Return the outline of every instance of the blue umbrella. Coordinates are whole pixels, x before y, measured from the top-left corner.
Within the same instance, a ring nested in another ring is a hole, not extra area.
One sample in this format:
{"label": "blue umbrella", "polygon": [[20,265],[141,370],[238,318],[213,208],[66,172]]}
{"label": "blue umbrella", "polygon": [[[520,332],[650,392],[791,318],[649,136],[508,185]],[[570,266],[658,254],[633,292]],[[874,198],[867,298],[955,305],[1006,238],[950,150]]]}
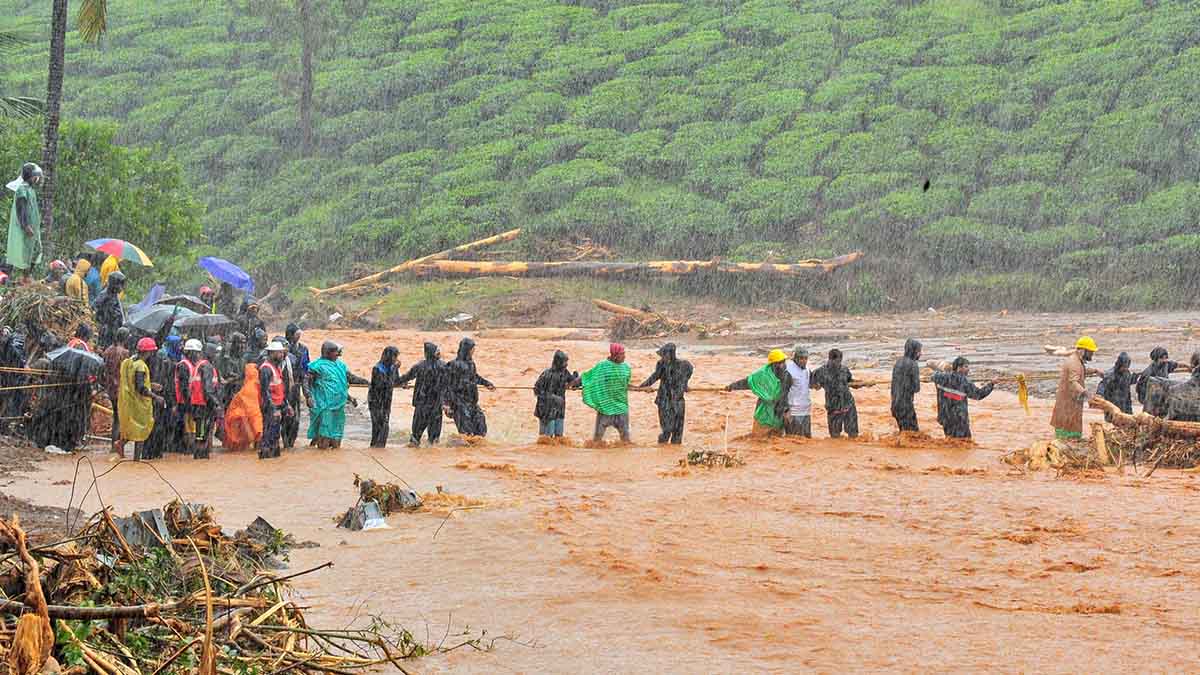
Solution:
{"label": "blue umbrella", "polygon": [[165,286],[161,284],[155,284],[146,295],[144,299],[132,308],[131,313],[135,313],[158,303],[159,299],[165,294]]}
{"label": "blue umbrella", "polygon": [[250,293],[254,293],[255,283],[249,274],[236,265],[226,260],[214,257],[201,257],[198,262],[200,267],[207,271],[217,281],[228,283],[235,288]]}

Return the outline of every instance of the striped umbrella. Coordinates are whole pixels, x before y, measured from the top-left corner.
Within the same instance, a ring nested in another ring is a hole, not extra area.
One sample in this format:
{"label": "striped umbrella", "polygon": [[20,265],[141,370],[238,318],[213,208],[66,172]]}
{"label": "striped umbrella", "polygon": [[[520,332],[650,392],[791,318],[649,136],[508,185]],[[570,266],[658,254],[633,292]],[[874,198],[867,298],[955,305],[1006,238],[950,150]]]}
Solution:
{"label": "striped umbrella", "polygon": [[142,249],[131,243],[118,239],[106,238],[86,242],[87,246],[96,251],[108,254],[122,260],[131,262],[148,267],[154,266],[152,262]]}

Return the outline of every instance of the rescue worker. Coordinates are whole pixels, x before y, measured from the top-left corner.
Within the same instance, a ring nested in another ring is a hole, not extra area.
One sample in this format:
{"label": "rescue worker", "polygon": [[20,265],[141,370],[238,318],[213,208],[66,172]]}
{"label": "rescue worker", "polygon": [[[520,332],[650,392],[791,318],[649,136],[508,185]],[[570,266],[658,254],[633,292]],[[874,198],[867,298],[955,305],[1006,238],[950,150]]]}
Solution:
{"label": "rescue worker", "polygon": [[764,432],[770,435],[782,434],[788,412],[788,394],[792,383],[786,364],[788,360],[786,353],[779,349],[774,349],[769,352],[766,365],[752,373],[747,377],[727,385],[726,391],[750,390],[757,396],[757,402],[754,414],[753,433],[760,434]]}
{"label": "rescue worker", "polygon": [[103,291],[103,285],[101,284],[99,270],[99,257],[105,254],[80,254],[79,258],[86,258],[89,264],[87,271],[84,278],[85,282],[88,287],[89,301],[94,307],[96,301]]}
{"label": "rescue worker", "polygon": [[852,381],[852,373],[843,363],[843,353],[838,349],[831,349],[828,353],[826,363],[813,372],[811,381],[813,389],[824,390],[828,432],[831,438],[839,438],[843,431],[849,438],[857,438],[859,431],[856,404],[850,385]]}
{"label": "rescue worker", "polygon": [[151,459],[146,456],[144,443],[151,436],[155,423],[154,407],[165,405],[163,397],[153,391],[149,363],[157,357],[157,346],[151,337],[138,340],[136,354],[123,360],[120,366],[118,393],[114,406],[114,452],[123,455],[125,443],[134,441],[134,460]]}
{"label": "rescue worker", "polygon": [[208,459],[210,455],[214,421],[223,414],[219,378],[215,368],[203,355],[203,344],[198,340],[192,339],[185,343],[183,357],[176,368],[175,389],[176,402],[183,414],[185,433],[185,443],[192,452],[194,459]]}
{"label": "rescue worker", "polygon": [[113,343],[116,338],[116,332],[125,322],[124,310],[121,303],[120,296],[124,289],[126,278],[122,272],[117,271],[111,273],[104,291],[96,298],[94,307],[95,317],[99,330],[99,337],[98,341],[101,348],[105,348]]}
{"label": "rescue worker", "polygon": [[215,301],[215,307],[216,313],[222,314],[233,321],[238,318],[240,304],[238,299],[235,294],[235,290],[232,285],[226,282],[221,282],[218,291]]}
{"label": "rescue worker", "polygon": [[931,378],[937,389],[937,400],[938,422],[943,428],[946,438],[971,438],[969,419],[969,400],[981,400],[991,394],[996,384],[994,380],[978,388],[969,378],[969,360],[960,356],[953,361],[950,372],[935,372]]}
{"label": "rescue worker", "polygon": [[[130,352],[126,345],[129,340],[130,330],[126,327],[122,327],[117,334],[117,339],[114,344],[105,349],[101,356],[104,362],[101,378],[101,383],[109,399],[113,412],[111,439],[114,445],[113,452],[121,452],[116,443],[120,440],[120,410],[117,404],[121,387],[121,371],[124,361],[131,357]],[[149,366],[143,360],[146,370],[146,387],[150,386]]]}
{"label": "rescue worker", "polygon": [[267,345],[266,336],[267,338],[266,328],[265,324],[259,316],[259,305],[256,303],[248,303],[245,313],[241,316],[241,332],[248,336],[251,343],[249,346],[256,354],[262,351]]}
{"label": "rescue worker", "polygon": [[[245,336],[235,331],[229,337],[229,341],[216,365],[224,386],[222,399],[227,406],[241,390],[244,383],[245,369],[246,363],[244,359]],[[253,383],[257,387],[257,378]]]}
{"label": "rescue worker", "polygon": [[1077,341],[1074,352],[1065,358],[1061,366],[1054,408],[1050,422],[1058,439],[1082,439],[1083,423],[1083,409],[1088,396],[1085,381],[1086,364],[1091,361],[1098,347],[1092,337],[1084,336]]}
{"label": "rescue worker", "polygon": [[388,346],[383,351],[379,361],[372,370],[368,395],[368,408],[371,418],[372,430],[370,448],[382,448],[386,447],[390,429],[390,415],[394,389],[399,387],[399,350],[393,346]]}
{"label": "rescue worker", "polygon": [[1191,376],[1187,381],[1170,388],[1167,406],[1166,419],[1174,421],[1195,422],[1200,422],[1200,352],[1195,352],[1190,359]]}
{"label": "rescue worker", "polygon": [[811,392],[812,372],[808,367],[808,350],[801,346],[795,346],[792,359],[787,362],[787,369],[792,381],[791,386],[787,394],[789,407],[785,423],[785,433],[790,436],[802,436],[808,438],[812,438],[811,425]]}
{"label": "rescue worker", "polygon": [[677,346],[673,343],[666,343],[657,352],[660,358],[653,373],[639,387],[646,388],[658,383],[658,388],[655,400],[660,426],[659,444],[681,444],[686,416],[686,406],[685,397],[690,379],[693,373],[693,366],[689,361],[677,359]]}
{"label": "rescue worker", "polygon": [[357,404],[348,394],[349,385],[369,385],[369,381],[349,372],[344,362],[339,359],[341,348],[337,343],[329,341],[322,344],[321,357],[309,365],[310,388],[314,405],[310,409],[310,421],[307,438],[318,448],[331,449],[340,447],[345,425],[345,408],[347,401]]}
{"label": "rescue worker", "polygon": [[166,451],[177,452],[184,448],[182,414],[173,394],[173,390],[176,376],[176,362],[167,357],[165,352],[162,348],[152,359],[146,359],[150,372],[152,391],[163,394],[163,403],[154,408],[154,423],[149,436],[143,444],[143,459],[152,459],[161,458]]}
{"label": "rescue worker", "polygon": [[891,412],[901,431],[919,432],[919,427],[914,402],[915,394],[920,391],[920,363],[922,348],[921,342],[910,338],[905,343],[903,357],[894,364],[891,382]]}
{"label": "rescue worker", "polygon": [[496,387],[485,378],[479,375],[473,357],[475,342],[470,338],[462,338],[459,345],[457,357],[446,366],[446,402],[449,415],[453,420],[460,435],[482,437],[487,436],[487,424],[485,412],[479,405],[478,388],[481,385],[493,392]]}
{"label": "rescue worker", "polygon": [[[287,427],[290,437],[285,434],[285,440],[292,442],[286,447],[293,447],[299,431],[300,415],[300,402],[301,396],[307,402],[311,401],[311,394],[308,383],[308,372],[311,361],[309,349],[301,341],[304,333],[296,323],[291,323],[286,327],[285,336],[292,363],[296,372],[295,382],[290,392],[290,403],[297,414],[292,418],[295,422]],[[311,408],[311,404],[305,407]]]}
{"label": "rescue worker", "polygon": [[568,388],[578,388],[580,380],[578,372],[572,373],[568,368],[569,359],[567,354],[561,350],[554,353],[551,367],[541,373],[535,383],[533,389],[536,400],[534,415],[539,421],[539,437],[564,437],[565,409],[565,393]]}
{"label": "rescue worker", "polygon": [[420,446],[421,436],[426,433],[430,445],[436,445],[440,438],[442,423],[442,408],[445,396],[444,365],[440,359],[440,350],[435,343],[425,342],[423,347],[424,351],[424,359],[413,365],[399,381],[400,385],[405,388],[415,380],[412,399],[413,413],[409,446],[415,448]]}
{"label": "rescue worker", "polygon": [[[305,390],[301,379],[307,379],[307,370],[302,377],[298,359],[291,349],[290,342],[284,336],[276,336],[271,340],[284,345],[288,350],[283,363],[287,378],[290,383],[287,393],[289,405],[294,411],[298,411],[302,392],[311,409],[311,398]],[[281,434],[284,449],[293,449],[299,433],[299,415],[294,415],[282,419]],[[267,355],[264,348],[259,362],[266,359]]]}
{"label": "rescue worker", "polygon": [[27,357],[25,333],[19,330],[15,331],[5,325],[0,332],[0,367],[11,369],[7,372],[0,372],[0,386],[8,390],[0,392],[0,432],[7,432],[10,424],[23,416],[30,393],[28,389],[10,389],[28,384],[28,376],[12,370],[25,368]]}
{"label": "rescue worker", "polygon": [[69,297],[81,300],[86,303],[91,304],[90,291],[85,279],[91,268],[90,262],[84,258],[79,258],[76,263],[74,272],[66,280],[64,286],[64,294]]}
{"label": "rescue worker", "polygon": [[593,443],[601,443],[607,429],[611,427],[617,429],[622,443],[631,443],[629,419],[628,390],[631,377],[631,368],[626,362],[626,352],[624,346],[618,343],[611,343],[609,357],[581,375],[582,397],[584,404],[596,411],[593,439]]}
{"label": "rescue worker", "polygon": [[281,448],[281,426],[283,418],[296,415],[287,400],[286,393],[291,383],[287,381],[283,366],[287,353],[287,348],[283,344],[275,342],[267,345],[267,359],[263,361],[259,369],[260,398],[262,407],[262,430],[259,454],[260,459],[276,458],[280,456]]}
{"label": "rescue worker", "polygon": [[87,324],[81,323],[77,327],[73,337],[68,341],[66,346],[70,348],[88,352],[90,353],[92,350],[89,343],[92,337],[92,330]]}
{"label": "rescue worker", "polygon": [[203,313],[216,313],[216,294],[214,290],[207,286],[201,286],[198,291],[198,297],[204,304],[207,310]]}
{"label": "rescue worker", "polygon": [[[1131,357],[1125,352],[1120,352],[1113,367],[1105,372],[1098,386],[1096,394],[1115,405],[1123,412],[1127,414],[1133,414],[1131,388],[1134,384],[1136,377],[1131,368]],[[1111,417],[1107,411],[1104,418],[1111,423]]]}
{"label": "rescue worker", "polygon": [[1139,403],[1143,405],[1143,411],[1160,417],[1165,411],[1156,409],[1148,394],[1149,385],[1152,378],[1168,379],[1171,373],[1180,368],[1183,365],[1169,359],[1168,351],[1163,347],[1157,346],[1150,353],[1150,363],[1136,379],[1136,390]]}
{"label": "rescue worker", "polygon": [[36,164],[29,162],[22,165],[19,176],[6,185],[14,194],[10,215],[6,252],[7,263],[20,275],[22,283],[28,283],[33,267],[42,262],[41,217],[37,193],[33,188],[42,181],[42,169]]}
{"label": "rescue worker", "polygon": [[58,259],[51,261],[48,267],[48,273],[43,282],[54,290],[60,293],[65,293],[64,286],[68,270],[64,262]]}

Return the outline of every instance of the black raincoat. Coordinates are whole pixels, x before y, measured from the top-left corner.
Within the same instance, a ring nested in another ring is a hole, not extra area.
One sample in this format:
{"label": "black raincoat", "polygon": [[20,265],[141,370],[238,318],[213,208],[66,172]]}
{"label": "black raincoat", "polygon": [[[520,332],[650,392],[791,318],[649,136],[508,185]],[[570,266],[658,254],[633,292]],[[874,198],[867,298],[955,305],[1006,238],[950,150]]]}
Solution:
{"label": "black raincoat", "polygon": [[427,431],[430,444],[436,444],[440,438],[442,423],[442,406],[445,400],[445,371],[446,365],[441,362],[437,345],[426,341],[424,345],[424,359],[416,363],[398,381],[403,386],[415,380],[412,402],[414,409],[411,432],[410,445],[418,446],[423,433]]}
{"label": "black raincoat", "polygon": [[565,393],[568,388],[577,388],[579,384],[579,374],[567,370],[568,356],[564,351],[556,351],[553,357],[552,366],[542,372],[534,385],[534,393],[536,397],[534,416],[544,423],[565,418]]}
{"label": "black raincoat", "polygon": [[1186,382],[1172,386],[1169,391],[1166,415],[1166,419],[1178,421],[1200,422],[1200,368],[1193,370],[1190,379]]}
{"label": "black raincoat", "polygon": [[165,405],[154,405],[154,425],[149,436],[143,444],[142,459],[162,458],[164,452],[182,450],[182,418],[174,397],[175,363],[161,354],[156,354],[146,362],[150,370],[152,384],[159,384]]}
{"label": "black raincoat", "polygon": [[824,390],[824,395],[828,429],[830,436],[837,439],[843,431],[851,438],[857,437],[859,430],[856,403],[849,385],[852,380],[852,372],[843,365],[841,360],[827,362],[813,372],[810,381],[810,388]]}
{"label": "black raincoat", "polygon": [[478,374],[472,353],[476,343],[471,338],[463,338],[460,343],[457,357],[446,366],[446,401],[450,408],[451,416],[460,434],[483,437],[488,433],[485,413],[478,403],[478,389],[480,385],[487,387],[493,386],[490,382]]}
{"label": "black raincoat", "polygon": [[981,387],[976,386],[967,376],[957,372],[935,372],[931,378],[937,389],[937,402],[938,420],[947,438],[968,438],[972,436],[969,423],[969,400],[981,400],[991,394],[995,386],[989,383]]}
{"label": "black raincoat", "polygon": [[387,347],[384,352],[384,357],[372,368],[367,400],[372,424],[372,434],[370,447],[377,448],[386,447],[389,433],[390,419],[394,388],[400,386],[397,357],[399,351],[393,347]]}
{"label": "black raincoat", "polygon": [[1151,378],[1168,379],[1171,373],[1178,368],[1179,364],[1173,361],[1159,361],[1162,357],[1167,355],[1167,351],[1161,347],[1156,347],[1150,354],[1151,363],[1138,377],[1136,383],[1136,390],[1139,403],[1143,405],[1143,410],[1151,414],[1160,415],[1166,411],[1153,409],[1152,402],[1148,400],[1148,387]]}
{"label": "black raincoat", "polygon": [[[1118,356],[1113,368],[1106,371],[1097,388],[1097,395],[1114,404],[1123,412],[1127,414],[1133,414],[1131,388],[1137,377],[1130,368],[1131,360],[1127,353],[1121,352]],[[1110,416],[1106,412],[1106,420]]]}
{"label": "black raincoat", "polygon": [[921,350],[921,342],[911,338],[906,341],[904,349],[904,356],[894,365],[891,382],[891,412],[901,431],[919,431],[916,411],[914,405],[914,397],[920,390],[920,366],[918,360]]}
{"label": "black raincoat", "polygon": [[[13,332],[0,342],[0,366],[7,368],[24,368],[26,364],[26,338],[22,332]],[[0,392],[0,417],[9,418],[18,418],[24,413],[30,390],[15,389]],[[14,387],[28,384],[26,376],[20,373],[10,372],[0,372],[0,387]],[[0,419],[0,432],[6,431],[12,419]]]}
{"label": "black raincoat", "polygon": [[681,444],[686,415],[686,406],[685,395],[688,389],[688,384],[693,373],[693,366],[689,361],[678,359],[676,355],[676,344],[666,343],[658,351],[660,358],[654,371],[640,386],[645,387],[653,386],[657,382],[658,388],[655,400],[658,412],[660,427],[659,443]]}
{"label": "black raincoat", "polygon": [[105,348],[109,346],[115,341],[117,332],[124,323],[125,319],[120,303],[119,294],[122,289],[116,288],[111,283],[101,293],[95,302],[94,307],[95,319],[98,326],[98,343],[101,348]]}

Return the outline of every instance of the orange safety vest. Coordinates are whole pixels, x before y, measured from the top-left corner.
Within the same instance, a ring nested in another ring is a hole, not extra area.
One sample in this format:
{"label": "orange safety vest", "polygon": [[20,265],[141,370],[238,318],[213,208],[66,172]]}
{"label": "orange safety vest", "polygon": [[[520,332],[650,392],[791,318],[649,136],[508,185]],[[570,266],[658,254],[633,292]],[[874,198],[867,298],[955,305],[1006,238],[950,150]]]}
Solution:
{"label": "orange safety vest", "polygon": [[268,387],[271,403],[276,406],[283,406],[285,399],[284,383],[281,370],[274,364],[268,360],[264,362],[262,367],[266,369],[270,375],[270,381]]}
{"label": "orange safety vest", "polygon": [[[181,404],[187,402],[193,405],[201,406],[206,404],[201,367],[210,363],[206,360],[202,360],[197,364],[193,365],[186,358],[179,362],[186,366],[189,372],[188,383],[188,392],[190,401],[186,401],[179,385],[178,376],[175,381],[176,402]],[[218,377],[214,369],[213,376],[214,387],[219,384]]]}

